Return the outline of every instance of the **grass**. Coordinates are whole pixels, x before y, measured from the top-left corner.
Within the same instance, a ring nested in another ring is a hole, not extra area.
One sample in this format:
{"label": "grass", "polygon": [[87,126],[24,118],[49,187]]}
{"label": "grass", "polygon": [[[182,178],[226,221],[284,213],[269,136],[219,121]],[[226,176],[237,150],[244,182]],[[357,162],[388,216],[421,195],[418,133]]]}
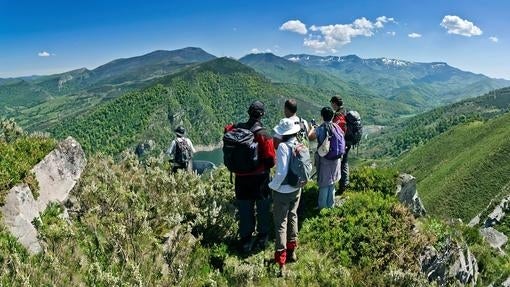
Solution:
{"label": "grass", "polygon": [[419,192],[428,211],[433,215],[445,218],[460,218],[466,222],[485,208],[492,199],[497,200],[503,196],[502,188],[510,181],[510,143],[508,139],[510,135],[510,113],[486,122],[475,122],[458,127],[407,153],[396,164],[397,169],[410,173],[417,177]]}

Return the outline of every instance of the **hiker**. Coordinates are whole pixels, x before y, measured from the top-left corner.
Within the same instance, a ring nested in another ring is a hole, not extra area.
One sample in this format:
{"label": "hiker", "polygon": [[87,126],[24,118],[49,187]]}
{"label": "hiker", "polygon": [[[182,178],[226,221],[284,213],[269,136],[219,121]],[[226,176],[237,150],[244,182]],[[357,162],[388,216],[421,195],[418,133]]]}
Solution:
{"label": "hiker", "polygon": [[[298,218],[297,211],[300,199],[301,191],[300,187],[290,185],[288,180],[290,161],[293,154],[293,149],[298,143],[297,136],[301,129],[300,123],[291,118],[283,118],[274,129],[274,130],[281,140],[277,148],[276,161],[276,169],[275,174],[269,186],[273,191],[273,215],[275,230],[275,261],[280,267],[280,271],[284,273],[286,261],[293,262],[297,260],[295,250],[297,246],[298,226]],[[311,170],[311,162],[310,164],[310,172]]]}
{"label": "hiker", "polygon": [[[298,142],[302,143],[309,147],[309,134],[311,129],[307,121],[301,117],[297,116],[297,101],[294,99],[287,99],[284,104],[284,112],[285,118],[291,119],[296,124],[300,126],[300,130],[298,134],[297,133],[297,138]],[[297,213],[299,218],[303,218],[305,209],[305,201],[301,200],[299,204]],[[279,145],[283,137],[277,133],[276,132],[273,136],[275,150]]]}
{"label": "hiker", "polygon": [[[295,99],[287,99],[284,104],[284,113],[285,117],[290,119],[300,126],[300,131],[297,137],[300,142],[304,144],[308,145],[310,127],[307,121],[298,116],[297,115],[297,103]],[[274,141],[274,145],[275,149],[278,148],[279,144],[281,141],[281,135],[275,133],[273,137]]]}
{"label": "hiker", "polygon": [[334,203],[335,189],[335,183],[341,179],[341,164],[342,156],[345,151],[345,143],[341,129],[338,125],[332,122],[334,114],[333,110],[328,107],[321,108],[321,116],[324,122],[319,126],[312,129],[310,138],[313,140],[317,139],[318,145],[317,151],[315,154],[315,164],[317,171],[317,181],[319,188],[318,206],[320,209],[333,207]]}
{"label": "hiker", "polygon": [[[241,252],[245,253],[249,253],[255,245],[263,249],[267,246],[268,238],[268,234],[270,227],[270,207],[271,203],[270,192],[268,185],[270,178],[270,169],[275,165],[275,153],[272,136],[268,135],[263,126],[261,120],[265,113],[265,108],[263,103],[259,101],[254,101],[249,107],[248,111],[249,119],[247,122],[234,125],[230,124],[225,127],[224,145],[223,147],[225,164],[230,171],[235,173],[235,193],[237,206],[239,214],[239,226],[240,244]],[[246,154],[249,150],[238,148],[234,145],[227,144],[226,139],[231,135],[228,133],[234,133],[230,140],[235,142],[244,133],[251,135],[254,144],[249,145],[252,147],[256,146],[254,157]],[[243,169],[251,164],[255,165],[247,171]],[[252,237],[256,226],[257,234],[255,238]]]}
{"label": "hiker", "polygon": [[190,139],[185,137],[186,133],[185,127],[179,126],[174,130],[176,137],[171,143],[169,148],[166,153],[171,157],[170,161],[173,163],[172,168],[172,173],[176,173],[178,170],[182,170],[192,172],[192,158],[194,153],[196,152]]}
{"label": "hiker", "polygon": [[[343,106],[343,100],[338,96],[333,96],[330,101],[331,107],[335,113],[333,119],[333,123],[337,124],[342,130],[345,137],[347,130],[347,122],[346,117],[345,110]],[[347,144],[345,148],[345,152],[342,159],[341,164],[341,177],[339,185],[339,189],[340,193],[343,193],[347,187],[349,183],[349,171],[348,158],[348,154],[351,148],[351,145]]]}

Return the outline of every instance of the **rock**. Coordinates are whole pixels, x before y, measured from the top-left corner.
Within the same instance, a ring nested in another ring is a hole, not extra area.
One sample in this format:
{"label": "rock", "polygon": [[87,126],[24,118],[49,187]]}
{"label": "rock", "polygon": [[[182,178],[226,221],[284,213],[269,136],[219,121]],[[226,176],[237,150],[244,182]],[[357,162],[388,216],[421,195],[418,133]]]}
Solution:
{"label": "rock", "polygon": [[478,214],[478,215],[471,219],[469,223],[468,224],[469,227],[474,227],[480,224],[481,218],[480,219],[481,214]]}
{"label": "rock", "polygon": [[504,234],[491,227],[486,227],[488,228],[482,228],[481,227],[480,232],[482,236],[489,244],[493,248],[501,250],[501,248],[505,245],[508,240],[508,237]]}
{"label": "rock", "polygon": [[193,171],[197,172],[197,174],[202,174],[209,170],[211,170],[216,169],[216,165],[213,163],[209,161],[199,160],[193,160],[192,163],[192,167]]}
{"label": "rock", "polygon": [[486,221],[485,219],[484,225],[485,227],[489,227],[493,226],[502,221],[506,214],[510,209],[510,196],[507,196],[501,201],[499,205],[496,206],[492,212],[488,215]]}
{"label": "rock", "polygon": [[416,179],[412,175],[406,174],[400,174],[398,180],[396,195],[401,203],[405,204],[412,212],[416,217],[424,216],[426,213],[426,211],[416,189]]}
{"label": "rock", "polygon": [[510,277],[508,277],[507,280],[505,280],[502,284],[503,287],[510,287]]}
{"label": "rock", "polygon": [[59,143],[55,150],[51,152],[31,170],[34,174],[39,184],[39,196],[36,200],[27,184],[20,184],[12,188],[7,195],[5,201],[5,205],[1,207],[2,219],[8,229],[20,242],[24,246],[32,253],[39,253],[42,249],[37,239],[37,231],[32,223],[46,208],[49,203],[55,201],[63,203],[68,197],[70,191],[73,189],[86,165],[85,155],[79,143],[70,137]]}
{"label": "rock", "polygon": [[465,285],[469,284],[474,286],[478,277],[478,268],[476,259],[467,246],[463,246],[450,240],[448,240],[440,252],[432,246],[428,246],[420,257],[421,270],[426,276],[429,281],[436,281],[441,286],[449,285],[451,284],[455,285],[455,282]]}

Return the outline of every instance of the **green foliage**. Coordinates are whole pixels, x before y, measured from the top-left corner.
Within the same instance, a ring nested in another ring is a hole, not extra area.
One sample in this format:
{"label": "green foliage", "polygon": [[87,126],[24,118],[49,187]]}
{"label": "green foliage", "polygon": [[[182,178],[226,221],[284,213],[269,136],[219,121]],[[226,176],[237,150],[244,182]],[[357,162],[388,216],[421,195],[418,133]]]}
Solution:
{"label": "green foliage", "polygon": [[154,87],[124,95],[102,106],[90,113],[59,125],[52,131],[59,139],[71,135],[78,139],[88,154],[99,152],[115,155],[127,148],[134,148],[138,143],[151,139],[156,143],[156,154],[166,149],[174,136],[173,129],[178,125],[184,125],[190,137],[195,144],[218,144],[221,140],[224,125],[231,122],[247,121],[246,109],[255,98],[265,102],[267,111],[263,121],[269,129],[276,124],[281,116],[281,109],[286,98],[291,96],[297,98],[304,107],[300,112],[303,117],[309,117],[313,114],[318,114],[320,107],[306,100],[310,96],[319,97],[319,93],[301,88],[273,85],[251,69],[233,60],[221,58],[195,67],[177,74],[157,80]]}
{"label": "green foliage", "polygon": [[395,166],[398,169],[414,175],[417,179],[418,190],[426,208],[432,215],[447,218],[460,218],[467,222],[481,211],[493,200],[497,202],[507,193],[504,188],[509,183],[510,165],[510,144],[508,140],[510,136],[510,113],[486,122],[475,122],[458,127],[432,140],[427,144],[402,157]]}
{"label": "green foliage", "polygon": [[396,188],[398,174],[397,170],[389,168],[373,168],[365,166],[352,170],[349,176],[349,190],[358,191],[369,191],[378,192],[387,195],[394,195]]}
{"label": "green foliage", "polygon": [[0,132],[0,205],[3,205],[4,198],[9,189],[19,183],[24,181],[31,187],[35,197],[37,197],[38,184],[33,174],[29,173],[32,167],[44,158],[55,146],[55,141],[40,135],[26,135],[11,120],[3,123]]}
{"label": "green foliage", "polygon": [[384,131],[381,135],[368,140],[365,146],[366,156],[373,157],[381,157],[386,156],[395,157],[418,146],[427,145],[429,141],[435,137],[444,133],[457,126],[467,123],[480,120],[485,120],[496,117],[508,111],[510,106],[510,88],[503,88],[503,89],[492,91],[485,95],[475,98],[466,100],[453,104],[437,108],[398,123],[393,123],[393,126]]}
{"label": "green foliage", "polygon": [[338,260],[342,266],[354,268],[353,278],[363,281],[367,280],[366,275],[371,273],[370,279],[374,279],[393,268],[416,272],[420,269],[416,260],[426,240],[413,232],[414,224],[414,218],[407,209],[398,203],[394,197],[390,197],[383,194],[369,191],[360,193],[347,193],[347,200],[341,207],[321,210],[320,216],[307,220],[304,224],[301,234],[301,238],[316,248]]}

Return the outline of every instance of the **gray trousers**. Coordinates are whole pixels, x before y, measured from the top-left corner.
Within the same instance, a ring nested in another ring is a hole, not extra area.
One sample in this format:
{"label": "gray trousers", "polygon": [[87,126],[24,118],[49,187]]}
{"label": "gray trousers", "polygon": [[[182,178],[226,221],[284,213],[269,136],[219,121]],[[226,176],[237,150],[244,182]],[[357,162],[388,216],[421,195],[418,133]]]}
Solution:
{"label": "gray trousers", "polygon": [[300,201],[301,189],[291,193],[280,193],[276,191],[273,191],[273,214],[275,230],[276,250],[278,251],[285,250],[287,242],[297,241],[298,232],[298,222],[297,209]]}

